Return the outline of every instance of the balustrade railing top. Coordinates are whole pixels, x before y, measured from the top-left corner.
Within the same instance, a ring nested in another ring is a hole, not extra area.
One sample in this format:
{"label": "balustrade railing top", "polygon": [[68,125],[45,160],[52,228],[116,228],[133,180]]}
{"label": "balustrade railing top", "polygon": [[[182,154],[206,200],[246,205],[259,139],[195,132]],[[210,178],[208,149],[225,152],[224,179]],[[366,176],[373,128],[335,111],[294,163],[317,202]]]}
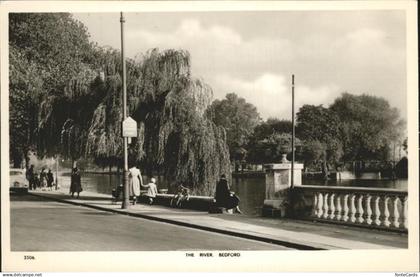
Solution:
{"label": "balustrade railing top", "polygon": [[404,189],[383,188],[361,187],[354,187],[336,186],[332,186],[310,185],[297,185],[294,187],[298,190],[302,189],[305,190],[327,191],[348,192],[354,193],[358,192],[363,193],[387,194],[391,194],[396,195],[394,194],[403,195],[407,195],[408,191]]}

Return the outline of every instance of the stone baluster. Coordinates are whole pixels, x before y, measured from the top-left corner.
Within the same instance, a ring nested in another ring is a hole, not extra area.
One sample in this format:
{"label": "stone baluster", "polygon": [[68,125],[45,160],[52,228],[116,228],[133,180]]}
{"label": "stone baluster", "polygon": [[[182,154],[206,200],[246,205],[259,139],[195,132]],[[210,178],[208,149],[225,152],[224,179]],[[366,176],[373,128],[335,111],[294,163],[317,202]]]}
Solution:
{"label": "stone baluster", "polygon": [[318,206],[317,208],[318,201],[317,203],[318,197],[316,192],[314,192],[313,198],[313,202],[311,215],[312,217],[316,217],[318,212],[317,210]]}
{"label": "stone baluster", "polygon": [[392,225],[397,228],[399,228],[400,224],[399,222],[400,216],[400,214],[398,208],[399,197],[397,196],[396,195],[393,201],[393,220]]}
{"label": "stone baluster", "polygon": [[408,197],[406,197],[408,196],[404,197],[403,204],[403,224],[404,228],[408,229]]}
{"label": "stone baluster", "polygon": [[344,212],[343,217],[343,221],[347,222],[349,218],[348,214],[349,212],[348,201],[349,195],[347,194],[345,194],[344,199],[343,208]]}
{"label": "stone baluster", "polygon": [[334,202],[335,194],[331,194],[330,199],[330,214],[329,219],[334,219],[335,217],[335,206]]}
{"label": "stone baluster", "polygon": [[389,217],[390,215],[388,204],[389,200],[389,198],[390,197],[386,196],[384,198],[384,215],[383,224],[387,227],[391,226],[390,225]]}
{"label": "stone baluster", "polygon": [[357,219],[358,224],[359,223],[363,223],[364,222],[363,213],[364,215],[363,204],[363,195],[359,195],[358,201],[358,205],[357,210],[359,215]]}
{"label": "stone baluster", "polygon": [[329,194],[327,192],[324,197],[324,211],[323,218],[326,219],[328,218],[329,205],[328,204],[328,198]]}
{"label": "stone baluster", "polygon": [[366,206],[366,223],[369,225],[373,224],[372,223],[372,217],[371,200],[372,196],[371,195],[367,195],[365,204]]}
{"label": "stone baluster", "polygon": [[376,196],[375,203],[375,207],[374,209],[375,219],[374,221],[375,225],[380,226],[381,224],[380,218],[381,214],[379,204],[380,200],[380,196]]}
{"label": "stone baluster", "polygon": [[318,195],[318,204],[317,217],[320,218],[322,217],[323,213],[323,196],[321,192]]}
{"label": "stone baluster", "polygon": [[341,212],[342,212],[341,199],[341,195],[337,195],[336,206],[337,211],[336,220],[340,221],[342,217]]}
{"label": "stone baluster", "polygon": [[356,211],[355,200],[356,197],[353,193],[350,198],[350,221],[353,223],[357,222],[356,221],[356,213],[357,209]]}

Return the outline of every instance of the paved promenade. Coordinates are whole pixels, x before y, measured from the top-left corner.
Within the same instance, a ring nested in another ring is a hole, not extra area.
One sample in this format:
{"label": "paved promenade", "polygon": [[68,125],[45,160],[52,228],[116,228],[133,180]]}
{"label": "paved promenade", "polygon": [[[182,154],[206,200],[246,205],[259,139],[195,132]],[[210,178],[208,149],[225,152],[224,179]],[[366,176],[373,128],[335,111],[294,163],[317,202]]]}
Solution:
{"label": "paved promenade", "polygon": [[113,203],[111,197],[107,195],[89,192],[83,192],[78,200],[61,191],[37,191],[30,194],[62,202],[91,208],[114,213],[118,213],[155,221],[168,223],[218,233],[231,235],[237,237],[272,243],[290,248],[311,250],[320,249],[384,249],[407,248],[408,242],[407,234],[403,234],[355,227],[286,219],[256,217],[234,214],[210,214],[206,212],[140,204],[133,206],[126,210],[121,210],[121,202]]}
{"label": "paved promenade", "polygon": [[18,251],[197,251],[202,250],[219,251],[278,250],[288,250],[292,249],[280,245],[215,233],[141,218],[117,214],[76,205],[72,205],[45,198],[32,195],[12,195],[11,200],[11,251]]}

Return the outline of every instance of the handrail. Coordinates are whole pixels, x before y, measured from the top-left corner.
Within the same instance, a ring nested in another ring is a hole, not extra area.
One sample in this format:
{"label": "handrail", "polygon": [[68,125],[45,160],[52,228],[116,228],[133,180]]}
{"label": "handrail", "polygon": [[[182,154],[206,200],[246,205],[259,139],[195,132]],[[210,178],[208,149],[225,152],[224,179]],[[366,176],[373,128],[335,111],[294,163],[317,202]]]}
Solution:
{"label": "handrail", "polygon": [[403,194],[407,194],[408,192],[409,191],[403,189],[385,188],[360,187],[356,187],[336,186],[330,186],[310,185],[299,185],[295,186],[296,189],[311,190],[331,191],[350,192],[363,192],[380,193]]}

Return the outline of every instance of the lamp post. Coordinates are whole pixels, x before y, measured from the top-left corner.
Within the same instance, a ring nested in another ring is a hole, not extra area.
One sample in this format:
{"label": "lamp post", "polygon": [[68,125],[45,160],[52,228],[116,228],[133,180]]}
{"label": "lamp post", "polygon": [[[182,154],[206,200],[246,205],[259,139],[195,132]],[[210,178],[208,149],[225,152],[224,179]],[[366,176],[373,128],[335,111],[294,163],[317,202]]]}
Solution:
{"label": "lamp post", "polygon": [[56,159],[56,171],[55,186],[55,190],[59,189],[58,188],[58,171],[59,161],[59,157],[57,154]]}
{"label": "lamp post", "polygon": [[[124,26],[125,20],[122,12],[120,13],[121,33],[121,48],[122,70],[122,82],[123,104],[123,119],[125,120],[127,117],[127,106],[126,83],[126,67],[124,51]],[[129,198],[128,175],[128,158],[127,141],[127,137],[123,137],[124,151],[124,163],[123,186],[123,194],[122,209],[129,209]]]}
{"label": "lamp post", "polygon": [[294,90],[294,73],[292,76],[292,152],[291,171],[291,188],[295,187],[294,186],[294,171],[295,153],[295,118],[294,103],[295,99]]}

